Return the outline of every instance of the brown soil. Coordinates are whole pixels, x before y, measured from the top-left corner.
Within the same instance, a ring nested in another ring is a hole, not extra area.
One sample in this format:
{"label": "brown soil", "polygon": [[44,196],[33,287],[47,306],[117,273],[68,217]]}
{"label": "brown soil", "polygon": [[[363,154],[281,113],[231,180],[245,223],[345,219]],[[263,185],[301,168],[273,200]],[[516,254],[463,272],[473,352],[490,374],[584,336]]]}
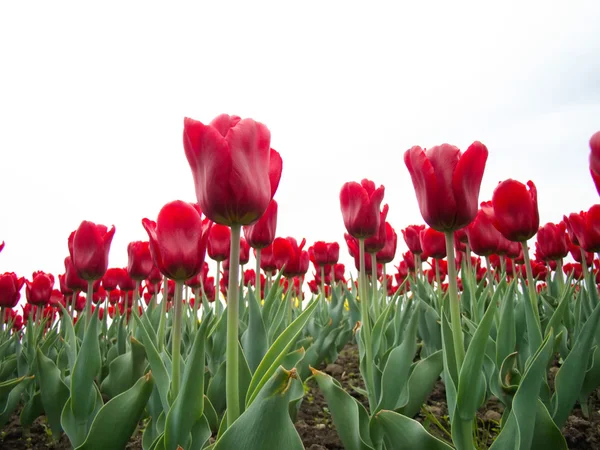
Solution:
{"label": "brown soil", "polygon": [[[311,380],[308,384],[308,391],[303,401],[296,424],[297,429],[307,450],[343,450],[344,448],[338,436],[325,400],[315,382]],[[27,435],[19,424],[19,418],[16,413],[0,434],[0,450],[66,450],[71,449],[70,443],[64,434],[58,442],[53,442],[43,417],[37,419],[32,426]],[[569,449],[591,450],[600,449],[600,389],[592,397],[590,404],[591,418],[584,418],[580,406],[576,405],[563,430]],[[431,434],[450,443],[449,431],[450,431],[444,385],[439,380],[417,418]],[[368,400],[353,390],[351,386],[364,387],[358,365],[358,350],[356,345],[348,345],[340,354],[336,363],[319,368],[341,382],[344,389],[366,406]],[[503,410],[503,405],[493,397],[478,413],[478,432],[477,441],[479,450],[488,448],[499,431],[499,423]],[[127,446],[127,450],[141,450],[141,435],[138,431]]]}

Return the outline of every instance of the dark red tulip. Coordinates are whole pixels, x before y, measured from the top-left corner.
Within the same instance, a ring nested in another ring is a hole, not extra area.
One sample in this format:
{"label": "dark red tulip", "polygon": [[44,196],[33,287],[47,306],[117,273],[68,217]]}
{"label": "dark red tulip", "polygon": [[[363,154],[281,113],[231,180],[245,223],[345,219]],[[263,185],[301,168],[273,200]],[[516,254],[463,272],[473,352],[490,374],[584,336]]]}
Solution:
{"label": "dark red tulip", "polygon": [[249,269],[244,271],[243,278],[243,282],[244,286],[249,286],[247,285],[255,286],[256,282],[256,273],[253,269]]}
{"label": "dark red tulip", "polygon": [[360,184],[355,182],[348,182],[343,185],[340,194],[340,204],[344,223],[349,234],[355,238],[359,239],[363,239],[375,236],[378,233],[380,224],[380,207],[384,194],[384,187],[375,188],[375,184],[371,180],[363,179]]}
{"label": "dark red tulip", "polygon": [[[49,300],[49,304],[55,307],[59,308],[59,304],[65,307],[66,307],[66,302],[65,297],[60,290],[56,289],[53,289]],[[60,309],[59,309],[59,313],[62,313]]]}
{"label": "dark red tulip", "polygon": [[568,218],[564,218],[568,227],[581,248],[588,252],[600,252],[600,204],[592,206],[587,212],[582,211],[578,214],[574,213],[570,214]]}
{"label": "dark red tulip", "polygon": [[425,229],[425,225],[411,225],[402,230],[403,237],[409,249],[412,253],[416,255],[421,255],[422,251],[420,239],[420,232]]}
{"label": "dark red tulip", "polygon": [[317,267],[319,267],[327,265],[328,258],[327,253],[327,244],[323,241],[318,241],[313,244],[313,246],[309,247],[308,251],[310,260]]}
{"label": "dark red tulip", "polygon": [[26,294],[27,302],[33,305],[39,305],[44,306],[49,302],[52,292],[54,284],[54,276],[41,271],[33,272],[32,281],[26,280]]}
{"label": "dark red tulip", "polygon": [[[410,250],[402,254],[403,261],[405,262],[408,268],[411,272],[415,272],[416,270],[415,260],[415,256]],[[424,254],[425,258],[425,262],[428,256]]]}
{"label": "dark red tulip", "polygon": [[582,263],[582,252],[583,252],[585,259],[587,265],[590,266],[594,259],[594,253],[585,251],[578,245],[573,244],[567,236],[567,244],[570,253],[573,259],[578,263]]}
{"label": "dark red tulip", "polygon": [[273,198],[270,202],[264,214],[253,225],[247,225],[243,227],[244,235],[250,247],[257,249],[261,249],[270,245],[274,240],[276,232],[278,209],[277,203]]}
{"label": "dark red tulip", "polygon": [[518,242],[524,242],[531,238],[537,233],[539,226],[539,216],[537,200],[537,191],[535,185],[532,181],[527,181],[527,187],[518,181],[509,179],[502,182],[495,188],[492,199],[492,208],[483,208],[486,213],[489,214],[494,225],[507,240]]}
{"label": "dark red tulip", "polygon": [[65,271],[65,283],[66,287],[72,291],[86,291],[87,287],[87,282],[79,276],[73,263],[72,258],[69,256],[64,259]]}
{"label": "dark red tulip", "polygon": [[[505,239],[499,231],[495,228],[491,219],[481,208],[475,218],[465,229],[471,250],[476,254],[480,256],[488,256],[492,254],[499,254],[502,250],[502,244]],[[485,202],[481,204],[491,208],[491,202]]]}
{"label": "dark red tulip", "polygon": [[122,276],[122,268],[108,268],[102,279],[102,285],[106,291],[111,291],[118,288],[121,276]]}
{"label": "dark red tulip", "polygon": [[333,266],[334,265],[338,263],[339,257],[340,246],[338,242],[334,242],[332,243],[328,243],[327,246],[327,265]]}
{"label": "dark red tulip", "polygon": [[413,147],[405,152],[404,160],[412,179],[421,213],[426,223],[437,231],[452,231],[465,227],[475,218],[478,208],[478,196],[488,154],[487,148],[481,143],[476,141],[463,153],[456,147],[448,144],[444,144],[425,150],[418,146]]}
{"label": "dark red tulip", "polygon": [[135,241],[129,243],[127,248],[128,254],[128,262],[127,271],[129,276],[134,280],[141,281],[148,277],[154,267],[154,265],[150,251],[150,244],[146,241]]}
{"label": "dark red tulip", "polygon": [[120,268],[119,285],[119,289],[122,291],[131,291],[135,290],[136,286],[135,280],[132,279],[129,275],[127,269],[123,268],[121,270]]}
{"label": "dark red tulip", "polygon": [[591,138],[589,143],[591,151],[590,156],[590,172],[598,192],[600,195],[600,131],[597,131]]}
{"label": "dark red tulip", "polygon": [[115,290],[107,291],[109,292],[108,297],[109,303],[113,305],[120,301],[121,295],[121,291],[117,289],[113,289]]}
{"label": "dark red tulip", "polygon": [[467,251],[466,245],[468,242],[468,238],[466,234],[466,227],[458,230],[454,231],[454,247],[457,254],[463,253]]}
{"label": "dark red tulip", "polygon": [[248,263],[249,259],[250,247],[246,240],[242,237],[240,239],[240,246],[239,263],[240,265],[244,265]]}
{"label": "dark red tulip", "polygon": [[0,245],[0,252],[2,251],[5,246],[5,242],[3,240],[2,243]]}
{"label": "dark red tulip", "polygon": [[160,284],[158,283],[162,282],[163,276],[159,269],[153,264],[153,268],[147,278],[147,282],[153,285]]}
{"label": "dark red tulip", "polygon": [[377,233],[373,236],[369,238],[365,239],[365,252],[370,253],[376,253],[383,249],[385,245],[386,241],[386,229],[385,225],[387,216],[389,209],[389,205],[385,204],[380,214],[380,218],[379,225]]}
{"label": "dark red tulip", "polygon": [[92,296],[92,300],[94,304],[104,303],[108,295],[108,292],[101,286],[97,289],[99,290],[94,291]]}
{"label": "dark red tulip", "polygon": [[427,228],[421,232],[420,235],[421,243],[421,247],[425,256],[440,259],[446,257],[446,247],[445,234],[432,228]]}
{"label": "dark red tulip", "polygon": [[207,219],[202,220],[201,216],[197,209],[189,203],[177,200],[166,204],[160,211],[156,222],[143,218],[142,223],[150,238],[150,248],[154,263],[164,275],[174,280],[183,281],[199,273],[203,266],[208,236],[212,223]]}
{"label": "dark red tulip", "polygon": [[565,224],[560,224],[548,223],[539,229],[537,235],[536,248],[543,257],[544,260],[554,260],[561,259],[567,256],[568,250],[566,239]]}
{"label": "dark red tulip", "polygon": [[113,225],[110,230],[106,226],[87,221],[83,221],[75,232],[69,239],[69,248],[75,269],[80,277],[85,280],[96,280],[101,279],[108,267],[108,259],[110,247],[115,232],[115,228]]}
{"label": "dark red tulip", "polygon": [[262,249],[261,250],[260,268],[267,274],[274,274],[277,270],[277,264],[273,252],[273,244],[272,244]]}
{"label": "dark red tulip", "polygon": [[310,259],[307,251],[303,250],[306,241],[304,238],[298,246],[298,244],[295,238],[288,237],[286,238],[276,238],[273,243],[273,253],[278,268],[280,269],[284,266],[283,275],[286,277],[303,276],[308,271]]}
{"label": "dark red tulip", "polygon": [[563,265],[563,270],[566,275],[570,275],[573,274],[574,279],[581,280],[583,277],[583,272],[582,265],[579,263],[568,263]]}
{"label": "dark red tulip", "polygon": [[14,308],[17,304],[20,298],[20,291],[25,283],[25,277],[18,278],[16,274],[8,272],[0,275],[0,306],[7,308]]}
{"label": "dark red tulip", "polygon": [[386,241],[385,245],[376,255],[377,262],[382,264],[386,264],[392,262],[395,257],[397,246],[397,234],[391,225],[387,222],[385,222]]}
{"label": "dark red tulip", "polygon": [[218,224],[214,224],[211,229],[208,236],[208,242],[207,253],[210,258],[216,261],[223,261],[228,259],[230,254],[231,232],[230,228],[227,226]]}
{"label": "dark red tulip", "polygon": [[191,168],[195,184],[197,200],[205,215],[215,222],[224,225],[249,225],[257,221],[265,212],[278,187],[282,169],[282,161],[280,155],[270,147],[270,133],[266,126],[253,120],[223,114],[215,118],[208,126],[189,118],[184,119],[183,143],[186,155]]}
{"label": "dark red tulip", "polygon": [[346,283],[345,276],[344,277],[345,272],[345,268],[344,264],[339,263],[334,265],[333,264],[334,280],[335,282],[339,282]]}

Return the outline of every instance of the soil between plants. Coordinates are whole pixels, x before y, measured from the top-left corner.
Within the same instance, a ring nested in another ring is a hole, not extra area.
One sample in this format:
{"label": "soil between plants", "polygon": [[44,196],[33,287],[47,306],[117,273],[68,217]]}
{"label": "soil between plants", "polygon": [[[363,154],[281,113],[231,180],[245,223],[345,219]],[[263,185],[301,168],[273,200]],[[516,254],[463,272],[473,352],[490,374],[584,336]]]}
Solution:
{"label": "soil between plants", "polygon": [[[308,390],[301,406],[295,426],[307,450],[343,450],[344,448],[338,436],[325,399],[314,381],[307,382]],[[31,427],[28,433],[20,426],[18,414],[14,414],[8,424],[3,427],[0,434],[0,450],[66,450],[72,448],[67,437],[63,434],[58,442],[53,443],[43,416],[38,418]],[[597,390],[590,400],[590,416],[588,420],[583,416],[580,406],[576,405],[563,430],[569,449],[592,450],[600,449],[600,390]],[[358,347],[354,344],[345,346],[334,364],[323,365],[320,369],[338,380],[346,391],[366,406],[368,406],[367,399],[354,391],[351,386],[364,388],[358,365]],[[422,423],[427,430],[440,439],[450,443],[450,427],[443,383],[438,381],[421,411],[415,419]],[[503,412],[503,405],[493,397],[477,414],[478,424],[477,444],[479,449],[487,449],[499,431],[499,422]],[[127,446],[126,450],[141,450],[141,432],[138,430]]]}

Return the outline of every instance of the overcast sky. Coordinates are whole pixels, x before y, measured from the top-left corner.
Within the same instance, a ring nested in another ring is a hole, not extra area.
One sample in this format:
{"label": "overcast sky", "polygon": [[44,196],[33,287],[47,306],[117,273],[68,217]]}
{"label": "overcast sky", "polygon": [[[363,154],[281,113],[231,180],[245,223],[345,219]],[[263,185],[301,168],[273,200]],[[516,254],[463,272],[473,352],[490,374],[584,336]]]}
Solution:
{"label": "overcast sky", "polygon": [[[576,2],[445,2],[280,1],[167,3],[127,2],[3,2],[0,7],[0,240],[7,244],[0,256],[0,272],[14,271],[29,278],[34,269],[62,273],[68,235],[83,219],[117,227],[110,257],[110,266],[127,265],[126,245],[133,240],[148,240],[140,219],[155,218],[164,203],[176,199],[195,201],[194,185],[182,146],[183,117],[188,116],[206,123],[222,112],[261,121],[271,130],[272,146],[280,152],[285,165],[276,199],[279,203],[278,235],[341,242],[344,261],[348,262],[338,195],[343,182],[368,178],[386,186],[385,202],[390,206],[388,220],[398,231],[410,223],[422,223],[410,177],[403,161],[403,152],[415,144],[426,148],[446,141],[463,149],[478,139],[490,149],[479,201],[490,199],[495,185],[503,179],[533,180],[538,187],[541,222],[559,221],[563,214],[586,209],[599,200],[588,170],[589,137],[600,128],[600,1]],[[406,247],[400,236],[397,260]]]}

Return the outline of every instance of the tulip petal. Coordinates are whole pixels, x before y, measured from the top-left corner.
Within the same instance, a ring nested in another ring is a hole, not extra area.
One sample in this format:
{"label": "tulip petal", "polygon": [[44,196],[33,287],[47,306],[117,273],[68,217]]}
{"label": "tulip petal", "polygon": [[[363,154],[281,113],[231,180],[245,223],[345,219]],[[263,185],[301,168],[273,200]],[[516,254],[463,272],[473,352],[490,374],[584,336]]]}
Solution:
{"label": "tulip petal", "polygon": [[282,159],[279,153],[275,150],[271,148],[270,153],[270,161],[269,176],[271,188],[271,199],[275,194],[279,184],[282,172]]}
{"label": "tulip petal", "polygon": [[462,228],[470,223],[476,215],[478,210],[478,200],[481,183],[488,155],[488,150],[481,142],[477,141],[470,146],[460,158],[455,169],[452,181],[452,185],[454,193],[454,198],[461,200],[456,204],[457,210],[457,221],[454,225],[458,228]]}
{"label": "tulip petal", "polygon": [[404,161],[411,176],[421,214],[424,220],[430,225],[437,222],[436,207],[437,203],[436,198],[438,190],[438,181],[433,166],[420,146],[415,146],[405,152],[404,157]]}

